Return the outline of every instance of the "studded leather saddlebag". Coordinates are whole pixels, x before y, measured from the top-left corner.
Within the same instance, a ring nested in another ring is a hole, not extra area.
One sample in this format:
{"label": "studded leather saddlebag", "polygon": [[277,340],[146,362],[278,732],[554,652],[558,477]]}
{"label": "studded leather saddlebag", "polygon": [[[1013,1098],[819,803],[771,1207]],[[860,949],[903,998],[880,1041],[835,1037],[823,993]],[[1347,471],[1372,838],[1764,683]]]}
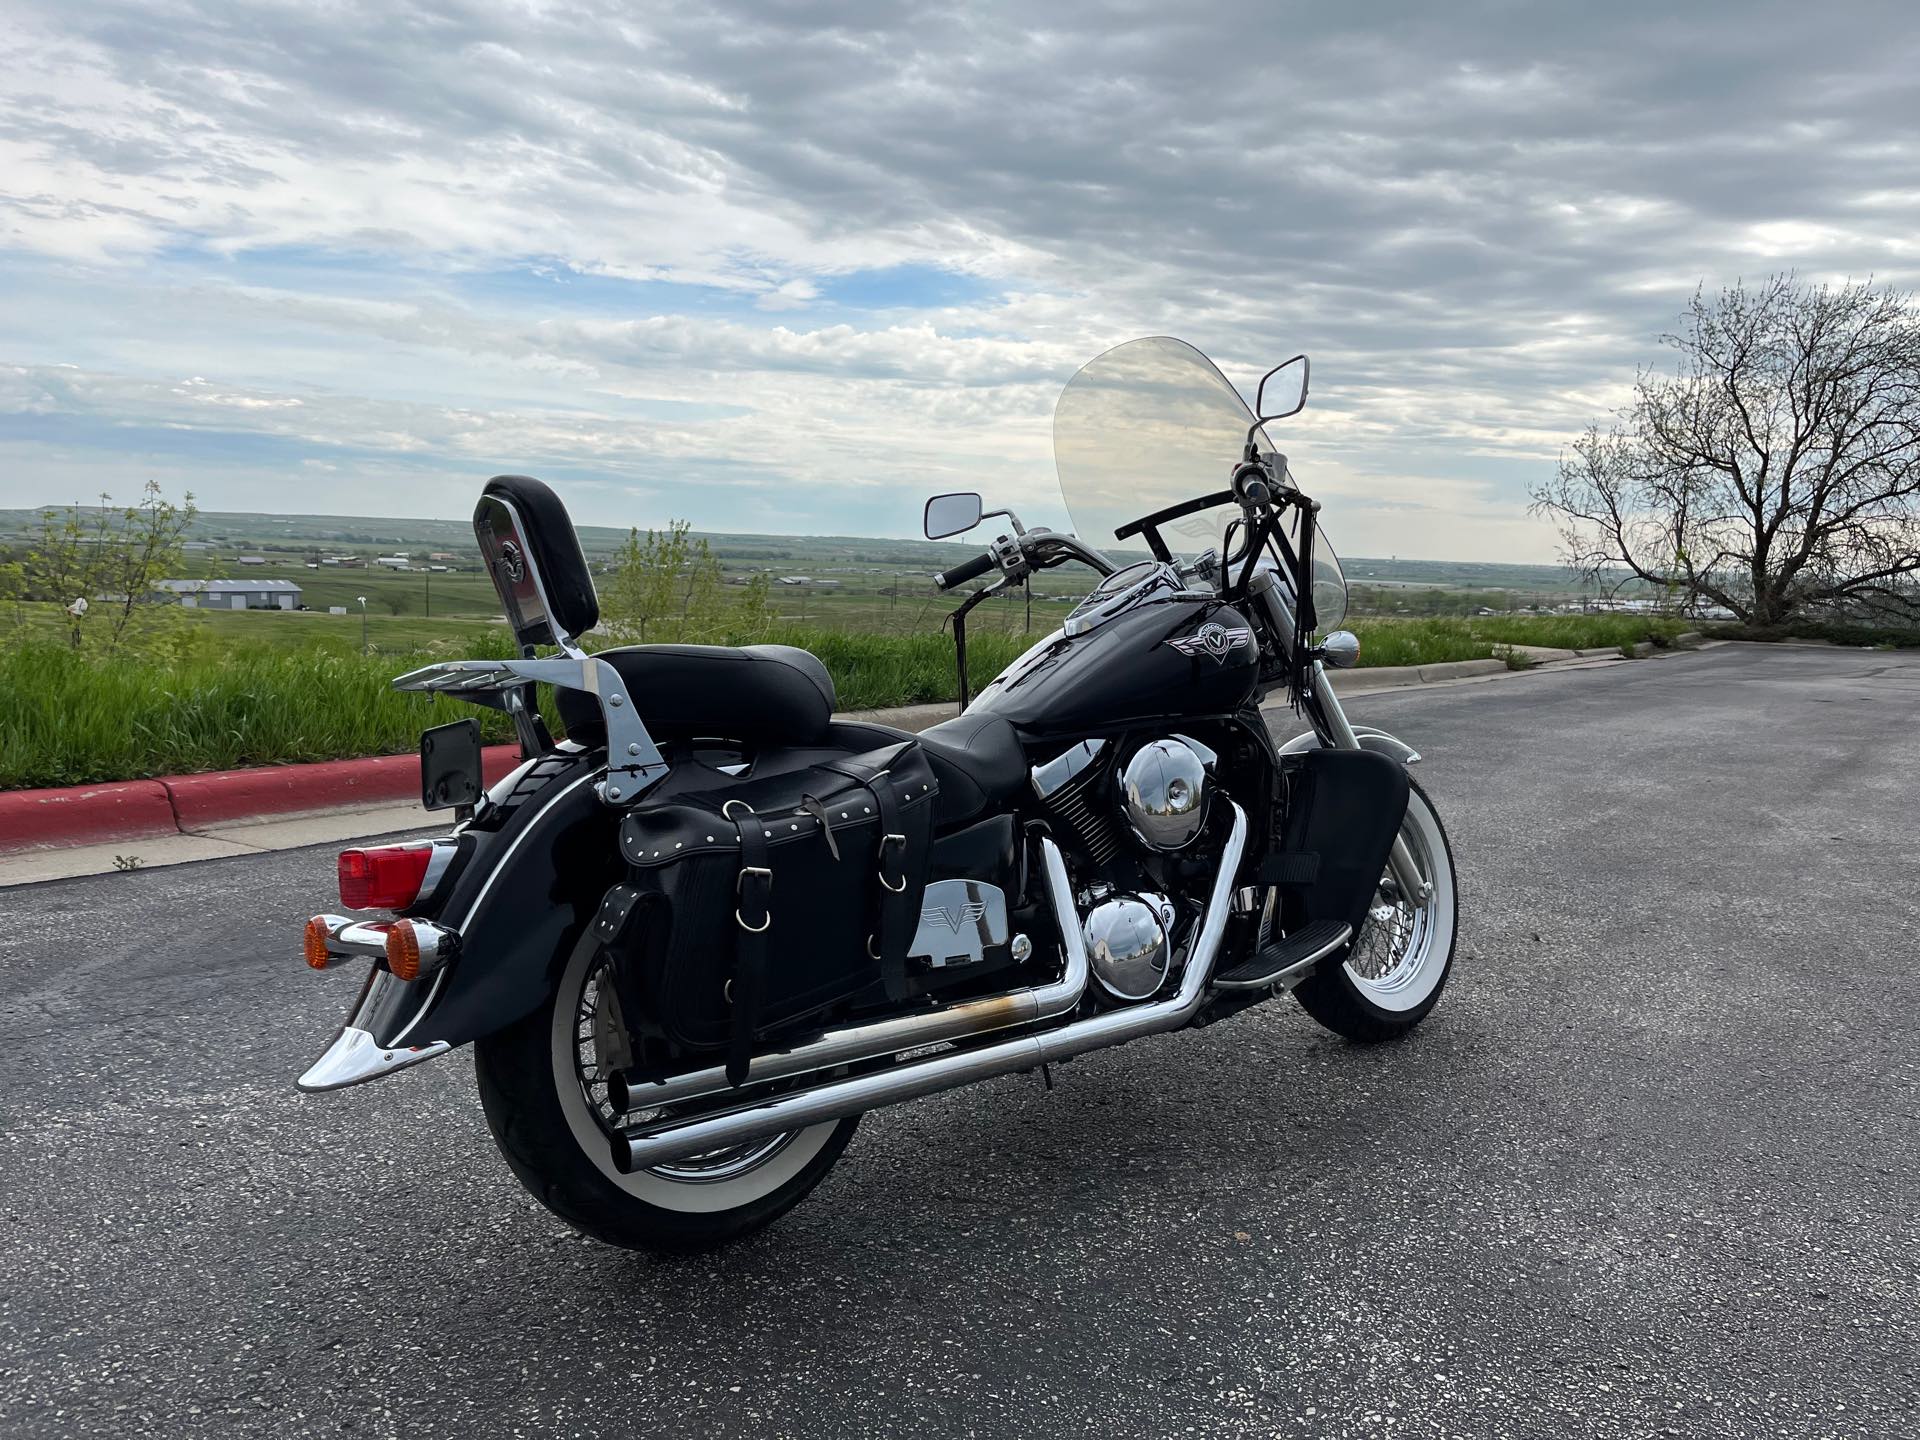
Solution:
{"label": "studded leather saddlebag", "polygon": [[644,1023],[675,1044],[694,1049],[726,1049],[729,1074],[739,1084],[757,1042],[851,1004],[907,999],[906,955],[919,919],[928,863],[937,783],[916,741],[823,761],[633,811],[621,824],[620,847],[630,878],[604,901],[600,926],[637,972]]}

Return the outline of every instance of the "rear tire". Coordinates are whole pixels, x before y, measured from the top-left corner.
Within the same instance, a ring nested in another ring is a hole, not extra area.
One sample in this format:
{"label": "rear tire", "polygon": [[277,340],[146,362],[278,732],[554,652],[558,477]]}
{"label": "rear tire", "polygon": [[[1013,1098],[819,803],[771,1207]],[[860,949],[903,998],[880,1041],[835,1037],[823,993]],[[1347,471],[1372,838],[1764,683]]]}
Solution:
{"label": "rear tire", "polygon": [[595,1239],[624,1248],[681,1253],[718,1247],[768,1226],[808,1194],[840,1157],[859,1119],[825,1123],[760,1142],[627,1175],[613,1167],[610,1145],[610,1108],[580,1068],[579,1016],[588,985],[596,976],[599,947],[589,937],[577,944],[551,996],[539,1009],[507,1028],[475,1044],[477,1086],[488,1123],[503,1156],[528,1192],[567,1223]]}
{"label": "rear tire", "polygon": [[1401,833],[1423,874],[1432,882],[1432,893],[1417,906],[1403,903],[1387,871],[1362,932],[1341,964],[1324,964],[1293,991],[1314,1020],[1344,1037],[1360,1043],[1376,1043],[1402,1037],[1434,1008],[1448,980],[1457,935],[1458,893],[1450,844],[1436,810],[1420,785],[1410,779],[1408,807]]}

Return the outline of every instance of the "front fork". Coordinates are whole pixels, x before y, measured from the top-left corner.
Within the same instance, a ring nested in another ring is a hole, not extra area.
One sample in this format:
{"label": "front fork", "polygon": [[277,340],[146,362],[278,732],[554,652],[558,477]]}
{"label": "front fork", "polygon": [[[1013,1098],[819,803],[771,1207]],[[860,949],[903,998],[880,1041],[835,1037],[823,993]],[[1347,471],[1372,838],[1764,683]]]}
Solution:
{"label": "front fork", "polygon": [[[1321,662],[1312,660],[1309,675],[1309,692],[1303,696],[1305,710],[1322,745],[1329,749],[1366,749],[1346,716]],[[1432,893],[1432,881],[1422,874],[1402,832],[1395,836],[1389,859],[1389,870],[1403,897],[1416,906]],[[1409,750],[1408,757],[1419,758]]]}

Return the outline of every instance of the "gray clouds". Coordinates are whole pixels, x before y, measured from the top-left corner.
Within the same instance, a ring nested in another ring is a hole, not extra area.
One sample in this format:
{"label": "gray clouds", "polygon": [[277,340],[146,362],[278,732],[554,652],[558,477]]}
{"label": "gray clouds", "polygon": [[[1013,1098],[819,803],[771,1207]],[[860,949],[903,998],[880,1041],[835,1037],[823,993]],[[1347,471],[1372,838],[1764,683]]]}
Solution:
{"label": "gray clouds", "polygon": [[[544,419],[565,408],[607,435],[570,458],[608,457],[600,521],[664,519],[619,508],[625,437],[714,456],[777,433],[786,463],[824,498],[802,523],[834,529],[831,483],[897,487],[901,531],[928,466],[1018,491],[1044,491],[1050,399],[1078,361],[1139,332],[1184,334],[1239,378],[1297,347],[1313,351],[1319,387],[1293,447],[1303,472],[1343,502],[1333,523],[1351,550],[1542,558],[1547,536],[1520,516],[1525,473],[1551,463],[1560,440],[1615,398],[1693,286],[1787,267],[1910,282],[1920,270],[1920,29],[1903,7],[1065,5],[672,7],[93,3],[14,7],[0,100],[0,262],[28,295],[0,361],[80,364],[119,405],[201,375],[226,392],[294,398],[346,425],[361,402],[370,428],[465,463],[428,415],[475,409],[503,467],[566,462],[582,431]],[[836,280],[942,272],[974,277],[972,297],[938,304],[903,289],[836,304]],[[541,266],[609,279],[601,313],[557,313],[537,286],[490,283]],[[761,418],[659,433],[654,410],[705,398]],[[6,485],[14,503],[47,498],[58,460],[28,451]],[[456,513],[464,502],[437,492],[396,508]],[[130,305],[157,328],[124,334]],[[381,297],[377,314],[342,291]]]}

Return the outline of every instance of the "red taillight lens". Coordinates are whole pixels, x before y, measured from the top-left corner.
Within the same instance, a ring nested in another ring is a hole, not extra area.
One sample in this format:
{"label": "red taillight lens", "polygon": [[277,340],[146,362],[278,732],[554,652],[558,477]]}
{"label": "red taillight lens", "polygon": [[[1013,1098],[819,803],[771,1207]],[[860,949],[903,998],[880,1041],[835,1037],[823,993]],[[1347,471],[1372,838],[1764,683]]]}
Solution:
{"label": "red taillight lens", "polygon": [[341,852],[338,858],[339,893],[342,905],[351,909],[402,909],[417,899],[433,853],[431,844],[374,847]]}

